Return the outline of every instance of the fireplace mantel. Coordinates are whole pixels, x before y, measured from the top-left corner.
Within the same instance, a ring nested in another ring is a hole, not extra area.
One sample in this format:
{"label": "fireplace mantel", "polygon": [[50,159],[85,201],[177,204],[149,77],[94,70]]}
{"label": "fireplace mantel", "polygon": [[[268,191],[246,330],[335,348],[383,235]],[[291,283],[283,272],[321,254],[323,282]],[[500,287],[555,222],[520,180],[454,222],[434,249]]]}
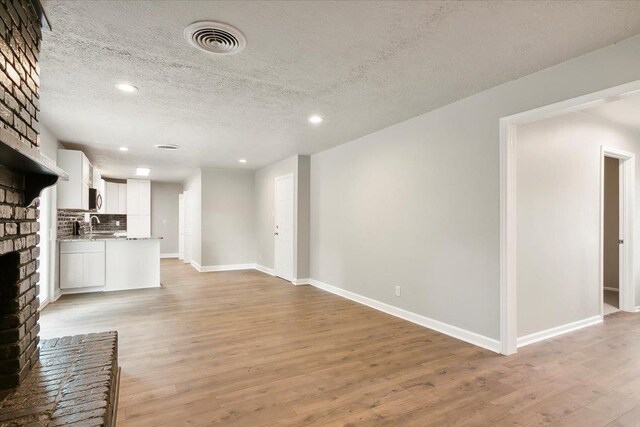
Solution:
{"label": "fireplace mantel", "polygon": [[58,167],[52,160],[41,154],[39,150],[24,143],[7,130],[0,128],[0,165],[12,170],[25,173],[25,189],[24,206],[30,205],[34,199],[40,195],[41,191],[45,188],[55,184],[58,179],[68,180],[68,174]]}

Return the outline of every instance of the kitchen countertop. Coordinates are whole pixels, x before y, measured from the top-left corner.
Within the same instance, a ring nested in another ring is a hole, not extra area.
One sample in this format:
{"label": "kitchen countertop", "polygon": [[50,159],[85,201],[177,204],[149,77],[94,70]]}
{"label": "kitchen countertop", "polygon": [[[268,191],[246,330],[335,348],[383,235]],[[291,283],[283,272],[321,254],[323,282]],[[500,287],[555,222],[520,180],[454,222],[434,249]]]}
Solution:
{"label": "kitchen countertop", "polygon": [[92,236],[87,235],[77,236],[71,236],[61,237],[56,240],[59,242],[65,242],[88,241],[94,241],[117,240],[121,241],[126,240],[160,240],[164,238],[160,237],[118,237],[111,235],[105,235],[95,234]]}

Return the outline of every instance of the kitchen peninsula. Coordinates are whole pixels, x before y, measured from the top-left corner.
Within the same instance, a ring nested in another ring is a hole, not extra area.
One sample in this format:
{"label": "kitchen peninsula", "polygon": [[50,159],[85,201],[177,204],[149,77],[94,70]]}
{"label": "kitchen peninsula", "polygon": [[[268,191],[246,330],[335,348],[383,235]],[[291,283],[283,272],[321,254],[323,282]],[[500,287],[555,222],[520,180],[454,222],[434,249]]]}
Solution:
{"label": "kitchen peninsula", "polygon": [[160,238],[152,237],[137,238],[129,237],[119,237],[95,234],[97,235],[71,236],[58,239],[60,258],[60,290],[61,294],[109,291],[160,287]]}

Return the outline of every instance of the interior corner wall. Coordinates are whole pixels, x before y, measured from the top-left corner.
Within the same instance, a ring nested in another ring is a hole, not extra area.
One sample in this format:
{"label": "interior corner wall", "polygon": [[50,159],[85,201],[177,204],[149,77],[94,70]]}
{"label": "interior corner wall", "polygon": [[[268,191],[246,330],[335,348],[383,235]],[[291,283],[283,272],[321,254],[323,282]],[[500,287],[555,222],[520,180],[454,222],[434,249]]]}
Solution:
{"label": "interior corner wall", "polygon": [[[500,118],[640,79],[640,35],[486,91],[342,145],[311,156],[311,241],[311,278],[360,295],[496,340],[500,338],[500,163],[499,122]],[[401,297],[393,296],[396,284],[402,287]]]}
{"label": "interior corner wall", "polygon": [[202,227],[201,240],[202,259],[201,266],[206,267],[216,267],[243,264],[255,264],[254,203],[254,176],[252,171],[243,171],[203,168],[201,177],[202,189]]}
{"label": "interior corner wall", "polygon": [[254,262],[269,269],[274,269],[274,253],[275,243],[274,239],[275,221],[275,178],[292,173],[294,177],[294,272],[294,279],[309,279],[310,252],[309,245],[310,211],[310,156],[296,155],[265,167],[255,172],[255,212],[254,216],[256,243],[256,258]]}
{"label": "interior corner wall", "polygon": [[178,246],[179,211],[178,200],[183,188],[182,184],[158,182],[159,181],[151,181],[151,235],[155,237],[162,237],[160,244],[160,254],[177,254],[179,249]]}
{"label": "interior corner wall", "polygon": [[[600,214],[601,146],[632,152],[640,159],[640,133],[631,131],[588,114],[579,112],[518,126],[517,134],[517,324],[519,337],[600,315],[601,292],[600,285]],[[636,166],[636,192],[640,191],[640,171]],[[640,247],[635,247],[635,259],[640,259]],[[640,200],[638,193],[635,200]]]}
{"label": "interior corner wall", "polygon": [[297,175],[298,163],[297,156],[292,156],[256,171],[254,175],[255,185],[255,212],[254,217],[256,240],[256,262],[257,264],[270,269],[274,269],[274,251],[275,245],[274,241],[275,219],[275,178],[283,175],[294,174],[294,183],[297,182]]}
{"label": "interior corner wall", "polygon": [[296,279],[306,279],[310,278],[310,166],[311,168],[310,156],[306,156],[298,155],[298,169],[297,178],[295,181],[296,194],[295,195],[297,216],[296,229],[296,249],[297,253],[296,260]]}
{"label": "interior corner wall", "polygon": [[202,172],[199,168],[190,178],[185,181],[184,185],[184,189],[187,195],[188,201],[186,204],[186,215],[185,222],[190,230],[190,237],[185,238],[185,259],[198,265],[202,265]]}

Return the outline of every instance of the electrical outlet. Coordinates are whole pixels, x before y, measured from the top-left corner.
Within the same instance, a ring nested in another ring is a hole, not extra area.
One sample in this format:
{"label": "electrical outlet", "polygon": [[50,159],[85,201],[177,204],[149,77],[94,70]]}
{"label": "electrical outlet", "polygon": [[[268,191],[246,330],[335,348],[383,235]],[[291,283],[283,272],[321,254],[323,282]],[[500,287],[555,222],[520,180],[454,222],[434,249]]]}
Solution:
{"label": "electrical outlet", "polygon": [[395,296],[400,297],[401,295],[401,286],[397,285],[395,287]]}
{"label": "electrical outlet", "polygon": [[120,226],[120,221],[116,221],[116,226]]}

